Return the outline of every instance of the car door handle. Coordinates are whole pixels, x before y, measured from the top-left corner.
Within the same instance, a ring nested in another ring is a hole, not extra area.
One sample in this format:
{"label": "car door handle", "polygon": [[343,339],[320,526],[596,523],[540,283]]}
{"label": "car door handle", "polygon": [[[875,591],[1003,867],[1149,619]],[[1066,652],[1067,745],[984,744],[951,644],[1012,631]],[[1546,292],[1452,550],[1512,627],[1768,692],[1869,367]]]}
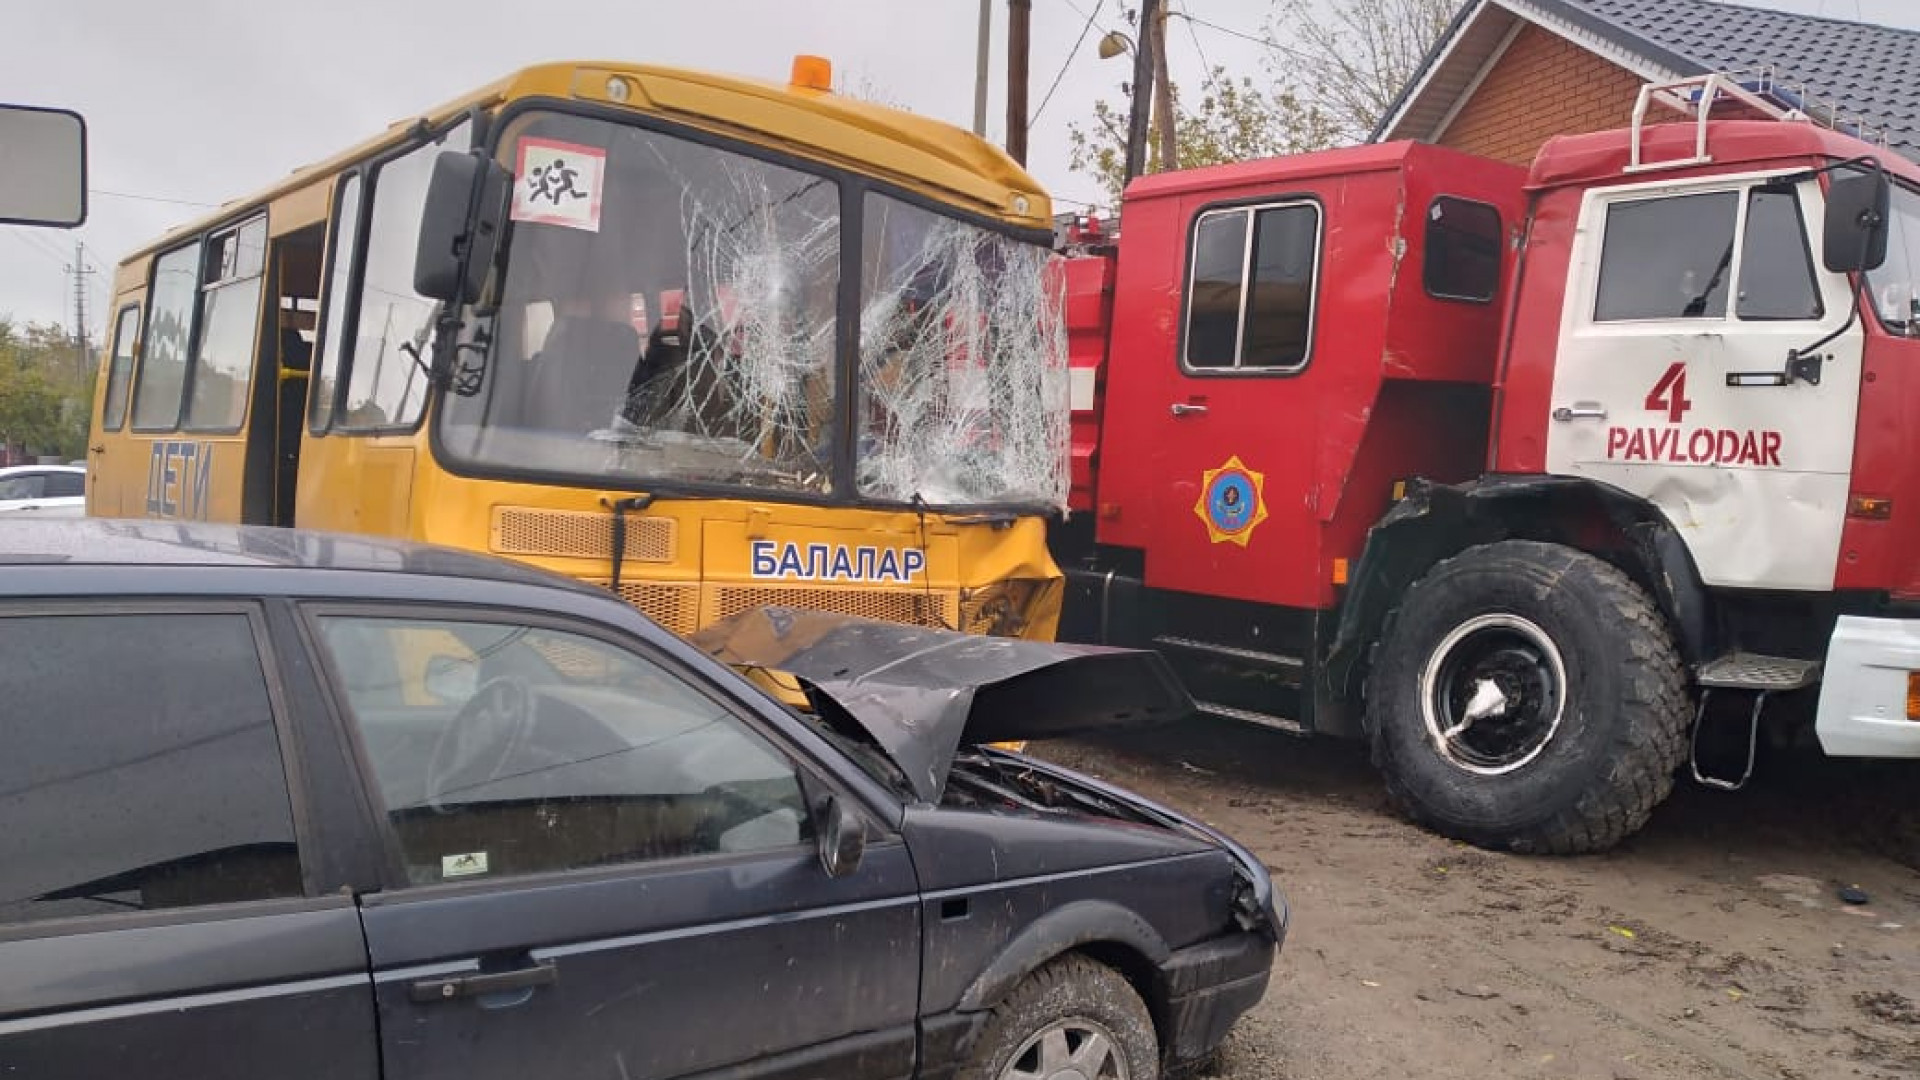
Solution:
{"label": "car door handle", "polygon": [[553,985],[558,981],[557,966],[551,961],[543,961],[531,966],[508,971],[419,980],[410,985],[410,997],[414,1003],[429,1003]]}
{"label": "car door handle", "polygon": [[96,444],[89,447],[89,452],[96,454],[100,454],[105,452],[106,448],[104,444]]}
{"label": "car door handle", "polygon": [[1577,419],[1596,419],[1603,420],[1607,418],[1607,411],[1603,406],[1589,402],[1579,402],[1572,406],[1563,406],[1553,409],[1551,415],[1553,420],[1560,422],[1567,422]]}
{"label": "car door handle", "polygon": [[1177,418],[1192,415],[1200,415],[1208,413],[1208,406],[1201,404],[1175,403],[1170,406],[1170,414]]}

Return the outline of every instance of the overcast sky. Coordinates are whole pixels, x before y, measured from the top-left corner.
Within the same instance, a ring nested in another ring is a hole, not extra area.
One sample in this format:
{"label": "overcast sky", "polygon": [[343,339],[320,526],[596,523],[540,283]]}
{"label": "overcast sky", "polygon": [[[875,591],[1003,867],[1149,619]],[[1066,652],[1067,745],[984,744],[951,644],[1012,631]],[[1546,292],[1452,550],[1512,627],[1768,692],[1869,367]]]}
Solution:
{"label": "overcast sky", "polygon": [[[972,121],[978,0],[343,0],[295,4],[282,0],[5,0],[12,16],[0,43],[0,101],[74,107],[89,120],[91,201],[88,224],[73,232],[0,226],[0,316],[71,325],[73,241],[84,241],[90,266],[90,322],[96,339],[107,320],[107,281],[118,258],[170,227],[455,96],[519,67],[556,58],[619,58],[783,79],[795,52],[827,55],[841,78],[864,84],[915,111],[967,127]],[[1059,199],[1094,199],[1097,186],[1067,169],[1066,124],[1086,117],[1091,103],[1131,74],[1126,59],[1101,61],[1094,50],[1101,29],[1124,27],[1120,12],[1139,0],[1033,0],[1031,103],[1037,108],[1057,73],[1065,74],[1031,133],[1030,168]],[[1173,79],[1191,85],[1207,61],[1256,76],[1266,47],[1258,43],[1272,0],[1174,0],[1174,7],[1215,26],[1176,20],[1169,33]],[[1920,28],[1920,7],[1909,0],[1771,0],[1757,5]],[[1004,134],[1005,3],[996,0],[990,136]],[[1097,27],[1073,49],[1091,14]]]}

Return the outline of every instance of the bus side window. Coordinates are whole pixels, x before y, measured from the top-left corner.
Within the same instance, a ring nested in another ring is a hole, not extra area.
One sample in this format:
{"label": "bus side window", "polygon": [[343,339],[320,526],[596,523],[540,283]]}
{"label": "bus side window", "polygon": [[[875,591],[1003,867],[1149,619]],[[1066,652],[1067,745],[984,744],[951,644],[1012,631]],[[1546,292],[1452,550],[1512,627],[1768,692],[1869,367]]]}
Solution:
{"label": "bus side window", "polygon": [[437,142],[428,142],[376,167],[372,175],[371,214],[354,309],[353,349],[345,358],[347,389],[339,422],[340,428],[368,432],[409,428],[418,423],[427,397],[427,382],[417,358],[427,356],[434,327],[435,302],[415,292],[412,276],[421,219],[434,160],[443,149],[465,149],[471,136],[464,122]]}
{"label": "bus side window", "polygon": [[309,429],[316,434],[324,433],[331,425],[337,396],[338,380],[346,334],[346,313],[350,303],[350,282],[358,248],[363,182],[359,174],[352,174],[341,181],[328,254],[329,267],[322,304],[323,328],[320,337],[320,363],[311,380],[309,407]]}
{"label": "bus side window", "polygon": [[155,262],[149,296],[150,312],[140,344],[140,363],[134,383],[132,425],[136,431],[173,431],[180,420],[189,348],[192,341],[198,294],[201,244],[196,242],[161,255]]}
{"label": "bus side window", "polygon": [[123,426],[127,409],[127,391],[131,373],[139,326],[140,308],[138,304],[130,304],[123,308],[118,316],[102,412],[102,430],[117,431]]}

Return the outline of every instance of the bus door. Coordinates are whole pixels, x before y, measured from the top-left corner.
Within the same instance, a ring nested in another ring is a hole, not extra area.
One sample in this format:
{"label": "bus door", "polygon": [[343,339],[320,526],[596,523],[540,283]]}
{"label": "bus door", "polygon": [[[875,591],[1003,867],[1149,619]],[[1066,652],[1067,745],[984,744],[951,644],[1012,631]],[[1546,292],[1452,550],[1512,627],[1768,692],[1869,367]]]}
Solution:
{"label": "bus door", "polygon": [[249,483],[259,500],[250,499],[248,520],[265,520],[280,527],[293,525],[299,457],[317,327],[324,225],[320,223],[273,239],[269,260],[273,284],[271,305],[261,344],[255,416],[248,439]]}

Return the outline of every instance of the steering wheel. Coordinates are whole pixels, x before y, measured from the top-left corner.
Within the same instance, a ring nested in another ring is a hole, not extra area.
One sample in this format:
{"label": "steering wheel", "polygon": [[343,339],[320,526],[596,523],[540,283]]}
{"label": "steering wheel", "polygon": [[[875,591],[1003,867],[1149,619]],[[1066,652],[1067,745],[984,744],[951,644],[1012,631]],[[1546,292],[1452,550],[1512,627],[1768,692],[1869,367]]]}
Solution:
{"label": "steering wheel", "polygon": [[525,741],[533,720],[533,694],[527,683],[517,676],[503,675],[486,680],[440,733],[428,762],[426,781],[426,804],[438,814],[453,813],[445,798],[496,781],[518,747]]}

